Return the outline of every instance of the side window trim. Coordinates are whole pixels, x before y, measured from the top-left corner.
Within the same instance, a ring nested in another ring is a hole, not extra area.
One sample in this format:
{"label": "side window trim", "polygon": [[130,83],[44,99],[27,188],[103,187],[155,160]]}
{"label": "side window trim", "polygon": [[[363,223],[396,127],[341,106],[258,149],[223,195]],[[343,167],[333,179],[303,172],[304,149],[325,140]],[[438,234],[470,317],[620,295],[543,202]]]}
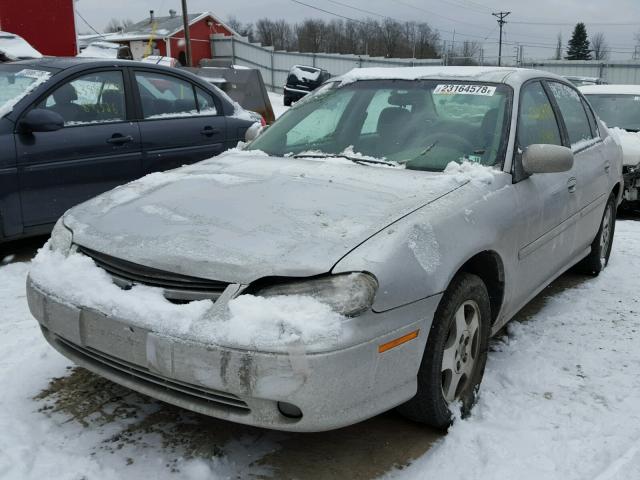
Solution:
{"label": "side window trim", "polygon": [[585,98],[581,94],[581,101],[585,110],[588,120],[592,130],[592,134],[595,140],[603,141],[602,140],[596,116],[593,110]]}
{"label": "side window trim", "polygon": [[551,104],[554,115],[559,128],[562,141],[562,146],[566,147],[571,148],[571,143],[569,137],[568,129],[566,125],[565,121],[555,97],[551,91],[548,80],[544,79],[541,82],[541,83],[546,95],[548,100]]}

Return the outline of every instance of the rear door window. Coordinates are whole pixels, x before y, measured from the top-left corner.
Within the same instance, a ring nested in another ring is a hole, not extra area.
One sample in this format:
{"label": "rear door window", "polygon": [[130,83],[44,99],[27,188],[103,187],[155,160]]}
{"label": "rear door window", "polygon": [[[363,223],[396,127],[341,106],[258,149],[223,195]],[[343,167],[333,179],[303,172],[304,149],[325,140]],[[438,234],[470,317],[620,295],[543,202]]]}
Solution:
{"label": "rear door window", "polygon": [[562,115],[569,137],[572,147],[578,146],[582,143],[593,139],[594,137],[585,109],[580,96],[577,91],[567,85],[556,82],[548,82],[548,84]]}
{"label": "rear door window", "polygon": [[193,85],[189,82],[169,75],[147,72],[136,72],[135,76],[139,91],[144,119],[156,119],[177,117],[194,116],[200,113]]}

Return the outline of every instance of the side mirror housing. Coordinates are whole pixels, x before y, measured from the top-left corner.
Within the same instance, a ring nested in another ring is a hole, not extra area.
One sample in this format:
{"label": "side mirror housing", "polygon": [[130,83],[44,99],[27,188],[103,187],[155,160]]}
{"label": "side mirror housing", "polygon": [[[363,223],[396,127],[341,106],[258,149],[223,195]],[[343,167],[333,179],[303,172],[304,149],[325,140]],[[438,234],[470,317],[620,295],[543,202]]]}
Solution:
{"label": "side mirror housing", "polygon": [[574,160],[573,153],[570,148],[556,145],[544,144],[533,144],[526,147],[522,156],[522,167],[527,174],[564,172],[572,169]]}
{"label": "side mirror housing", "polygon": [[57,113],[50,110],[36,108],[30,111],[20,120],[19,125],[20,131],[25,133],[44,132],[50,132],[59,130],[64,127],[64,120],[62,116]]}
{"label": "side mirror housing", "polygon": [[245,142],[248,143],[256,139],[261,132],[265,130],[268,126],[263,126],[259,123],[257,122],[253,124],[246,130],[245,135]]}

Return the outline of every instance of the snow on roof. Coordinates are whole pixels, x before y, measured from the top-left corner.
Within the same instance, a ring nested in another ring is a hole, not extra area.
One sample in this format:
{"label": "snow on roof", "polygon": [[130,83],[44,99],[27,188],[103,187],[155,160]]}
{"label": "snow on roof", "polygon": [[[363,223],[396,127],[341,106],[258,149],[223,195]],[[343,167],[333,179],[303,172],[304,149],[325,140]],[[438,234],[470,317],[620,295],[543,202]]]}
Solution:
{"label": "snow on roof", "polygon": [[93,58],[108,58],[113,59],[118,57],[118,50],[121,44],[102,41],[98,41],[90,44],[80,53],[76,57]]}
{"label": "snow on roof", "polygon": [[541,76],[562,79],[554,74],[531,69],[524,69],[512,67],[491,67],[441,66],[430,66],[428,67],[396,67],[356,68],[338,78],[342,84],[350,83],[361,80],[372,80],[376,79],[389,80],[412,80],[436,78],[459,80],[496,82],[501,83],[518,84],[530,78]]}
{"label": "snow on roof", "polygon": [[579,89],[582,93],[586,95],[593,94],[610,94],[633,95],[640,95],[640,85],[587,85],[579,87]]}
{"label": "snow on roof", "polygon": [[39,52],[20,36],[7,32],[0,31],[0,51],[16,59],[23,59],[42,58],[42,54]]}
{"label": "snow on roof", "polygon": [[[125,41],[149,39],[153,36],[157,38],[163,38],[170,37],[183,30],[183,19],[181,15],[154,17],[153,23],[149,17],[128,27],[121,32],[110,37],[109,39],[115,41]],[[218,23],[223,26],[233,34],[238,35],[233,29],[217,18],[211,12],[205,12],[201,13],[188,14],[189,26],[207,17],[211,17]]]}

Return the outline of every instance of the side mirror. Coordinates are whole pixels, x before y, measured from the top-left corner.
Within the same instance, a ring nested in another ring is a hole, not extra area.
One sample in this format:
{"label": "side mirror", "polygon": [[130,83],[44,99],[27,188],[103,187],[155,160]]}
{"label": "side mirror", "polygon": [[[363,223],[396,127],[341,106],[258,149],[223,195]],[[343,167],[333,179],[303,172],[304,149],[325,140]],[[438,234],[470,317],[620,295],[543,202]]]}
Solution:
{"label": "side mirror", "polygon": [[529,174],[542,173],[552,173],[568,171],[572,169],[574,160],[573,154],[570,148],[556,145],[544,144],[533,144],[526,147],[522,156],[522,166],[525,172]]}
{"label": "side mirror", "polygon": [[253,124],[246,130],[245,135],[245,142],[248,143],[254,140],[258,137],[259,134],[265,130],[268,126],[263,126],[259,123],[257,122]]}
{"label": "side mirror", "polygon": [[19,122],[19,130],[25,133],[42,132],[50,132],[59,130],[64,127],[64,120],[62,116],[55,112],[50,110],[36,108],[28,112]]}

